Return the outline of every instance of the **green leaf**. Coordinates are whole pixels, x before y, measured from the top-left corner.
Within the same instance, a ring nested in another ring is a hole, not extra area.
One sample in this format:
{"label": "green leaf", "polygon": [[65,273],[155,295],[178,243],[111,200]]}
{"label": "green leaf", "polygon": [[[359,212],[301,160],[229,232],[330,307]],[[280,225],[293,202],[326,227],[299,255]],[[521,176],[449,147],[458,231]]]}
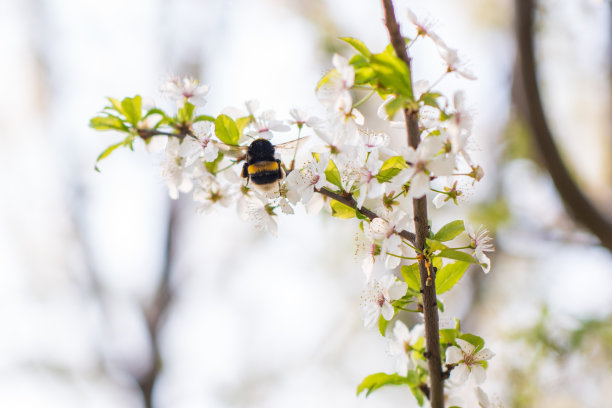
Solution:
{"label": "green leaf", "polygon": [[116,149],[121,146],[124,145],[124,141],[120,142],[112,145],[108,147],[97,157],[96,162],[95,170],[99,172],[100,171],[97,165],[98,162],[107,157]]}
{"label": "green leaf", "polygon": [[382,165],[380,170],[377,176],[377,180],[381,183],[390,181],[394,177],[403,169],[409,167],[402,156],[393,156],[385,161]]}
{"label": "green leaf", "polygon": [[420,99],[426,105],[428,105],[438,109],[440,109],[437,100],[441,95],[440,93],[434,92],[427,92],[422,95]]}
{"label": "green leaf", "polygon": [[400,96],[395,98],[385,105],[385,110],[389,118],[393,118],[393,117],[397,112],[399,110],[405,107],[407,100],[405,97]]}
{"label": "green leaf", "polygon": [[334,160],[329,160],[329,163],[325,171],[325,176],[327,181],[339,188],[341,191],[342,189],[341,176],[339,171],[336,165],[333,161]]}
{"label": "green leaf", "polygon": [[340,39],[346,42],[354,48],[361,54],[366,57],[369,58],[372,54],[371,52],[363,42],[357,39],[350,37],[342,37]]}
{"label": "green leaf", "polygon": [[90,121],[89,126],[97,130],[115,130],[127,132],[130,129],[124,125],[123,120],[113,115],[110,115],[105,117],[100,116],[92,118]]}
{"label": "green leaf", "polygon": [[455,339],[458,333],[459,332],[455,329],[440,329],[440,344],[453,344],[455,343]]}
{"label": "green leaf", "polygon": [[125,113],[122,107],[122,103],[118,99],[110,97],[106,98],[111,102],[112,108],[121,114],[123,114],[125,117]]}
{"label": "green leaf", "polygon": [[344,204],[343,204],[336,200],[332,200],[330,203],[332,210],[332,216],[342,219],[350,219],[356,217],[356,210]]}
{"label": "green leaf", "polygon": [[381,315],[380,317],[379,315],[378,325],[379,331],[382,337],[383,336],[384,338],[386,331],[386,329],[390,321],[388,321]]}
{"label": "green leaf", "polygon": [[447,249],[447,246],[443,244],[439,241],[427,238],[426,241],[427,246],[431,251],[435,251]]}
{"label": "green leaf", "polygon": [[376,73],[371,67],[367,66],[366,67],[355,69],[355,85],[361,85],[368,84],[372,83],[376,77]]}
{"label": "green leaf", "polygon": [[217,173],[219,163],[220,163],[224,156],[222,152],[220,151],[219,150],[217,157],[211,162],[204,162],[206,168],[210,173],[215,174]]}
{"label": "green leaf", "polygon": [[180,122],[186,123],[192,121],[193,115],[195,109],[195,105],[194,105],[189,102],[185,102],[183,106],[183,107],[178,110],[177,116]]}
{"label": "green leaf", "polygon": [[409,385],[413,385],[412,381],[414,377],[409,376],[407,377],[400,376],[399,374],[389,374],[381,372],[367,376],[361,383],[357,388],[357,395],[366,390],[366,397],[370,395],[370,393],[377,389],[387,385],[401,385],[405,384]]}
{"label": "green leaf", "polygon": [[251,116],[246,116],[248,117],[243,117],[239,118],[236,120],[236,124],[238,128],[240,136],[242,136],[244,130],[251,122],[253,120]]}
{"label": "green leaf", "polygon": [[401,268],[401,273],[405,281],[408,285],[408,287],[418,292],[420,291],[421,287],[420,281],[419,264],[415,263],[411,265],[403,265]]}
{"label": "green leaf", "polygon": [[199,122],[200,121],[204,121],[215,122],[215,118],[213,116],[205,115],[198,115],[193,119],[193,123]]}
{"label": "green leaf", "polygon": [[326,73],[321,79],[318,83],[315,90],[318,91],[321,87],[329,82],[334,76],[338,76],[339,74],[337,70],[333,69]]}
{"label": "green leaf", "polygon": [[231,145],[237,145],[240,135],[239,129],[233,119],[227,115],[221,114],[216,118],[215,122],[215,133],[219,140],[226,144]]}
{"label": "green leaf", "polygon": [[142,106],[142,99],[140,95],[136,95],[136,96],[132,98],[128,97],[124,98],[121,102],[122,109],[127,121],[133,125],[136,126],[142,117],[141,104]]}
{"label": "green leaf", "polygon": [[401,95],[411,100],[413,99],[410,70],[404,61],[393,55],[392,54],[383,52],[384,53],[374,54],[371,57],[371,66],[376,72],[378,79],[383,86],[394,93]]}
{"label": "green leaf", "polygon": [[451,289],[461,278],[464,274],[470,264],[466,262],[457,261],[444,267],[437,272],[435,282],[436,280],[436,289],[438,294],[441,294]]}
{"label": "green leaf", "polygon": [[456,337],[466,341],[475,346],[475,352],[477,352],[484,347],[484,339],[478,336],[472,334],[466,333]]}
{"label": "green leaf", "polygon": [[453,239],[462,232],[465,231],[464,223],[463,220],[457,220],[446,224],[434,235],[434,239],[443,242],[448,241]]}
{"label": "green leaf", "polygon": [[416,386],[410,388],[413,394],[416,399],[419,406],[423,406],[424,402],[424,395],[422,391]]}
{"label": "green leaf", "polygon": [[446,249],[434,256],[444,258],[453,259],[469,263],[477,263],[475,259],[471,255],[461,251],[457,250],[450,249]]}

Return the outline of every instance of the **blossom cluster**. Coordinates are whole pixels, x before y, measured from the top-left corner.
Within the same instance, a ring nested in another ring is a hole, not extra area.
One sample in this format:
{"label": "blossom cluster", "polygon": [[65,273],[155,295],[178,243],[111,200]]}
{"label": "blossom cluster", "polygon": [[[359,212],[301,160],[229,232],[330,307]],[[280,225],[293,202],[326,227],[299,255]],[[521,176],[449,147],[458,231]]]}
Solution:
{"label": "blossom cluster", "polygon": [[[261,109],[255,100],[246,101],[243,108],[228,107],[215,117],[198,113],[205,105],[209,87],[189,78],[171,78],[160,87],[161,94],[176,102],[177,114],[170,115],[155,106],[142,112],[142,98],[109,99],[112,104],[90,122],[95,129],[124,131],[127,137],[101,154],[99,160],[104,158],[119,146],[131,146],[136,137],[142,139],[150,150],[162,148],[161,174],[166,180],[170,197],[175,200],[182,194],[191,194],[200,212],[208,213],[218,206],[235,207],[239,216],[261,230],[277,235],[279,213],[293,214],[297,205],[303,205],[311,215],[325,208],[338,218],[358,220],[360,227],[356,235],[356,256],[364,272],[365,289],[362,297],[361,314],[366,328],[378,327],[382,335],[389,338],[389,353],[397,359],[397,374],[404,378],[419,402],[423,403],[422,385],[428,374],[422,324],[409,329],[397,316],[399,311],[422,312],[423,303],[417,261],[425,259],[429,274],[435,276],[438,293],[446,291],[459,281],[470,264],[480,265],[487,274],[492,264],[486,253],[494,250],[485,228],[475,229],[461,220],[449,223],[430,235],[425,250],[417,250],[414,245],[413,201],[436,192],[432,205],[440,207],[463,196],[462,186],[479,181],[484,173],[468,152],[473,120],[462,91],[448,99],[434,89],[440,79],[453,73],[469,79],[475,79],[451,48],[425,23],[409,12],[408,17],[416,28],[417,35],[408,42],[409,46],[420,38],[430,38],[436,46],[446,67],[437,82],[412,81],[410,68],[396,57],[391,47],[380,53],[372,53],[360,40],[344,38],[358,52],[350,60],[336,53],[332,59],[333,68],[322,78],[315,91],[324,112],[317,116],[300,109],[291,109],[290,118],[279,119],[275,111]],[[484,381],[486,361],[493,356],[478,336],[461,333],[456,318],[448,329],[444,353],[451,384],[462,384],[471,376],[478,385]],[[264,167],[272,181],[264,186],[252,181],[249,145],[260,138],[275,144],[274,157],[266,157]],[[367,127],[360,106],[373,97],[380,99],[378,116],[391,124],[386,130],[375,130]],[[393,120],[403,110],[418,112],[419,142],[415,148],[406,142],[406,123]],[[394,330],[386,330],[389,322],[395,318]],[[356,102],[355,96],[365,91],[366,95]],[[401,265],[401,280],[396,273]]]}

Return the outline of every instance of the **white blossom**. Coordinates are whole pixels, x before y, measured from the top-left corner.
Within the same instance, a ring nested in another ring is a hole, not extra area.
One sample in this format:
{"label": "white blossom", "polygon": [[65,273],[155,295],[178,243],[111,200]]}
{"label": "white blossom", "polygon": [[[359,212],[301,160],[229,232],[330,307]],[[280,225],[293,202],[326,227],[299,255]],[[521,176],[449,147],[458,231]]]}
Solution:
{"label": "white blossom", "polygon": [[424,326],[421,324],[415,325],[411,331],[405,324],[399,320],[397,320],[394,326],[391,339],[389,339],[387,349],[390,355],[396,358],[396,371],[402,376],[406,376],[409,370],[413,369],[415,365],[411,358],[411,354],[414,344],[422,337],[424,337]]}
{"label": "white blossom", "polygon": [[438,155],[443,147],[443,142],[441,138],[434,136],[425,138],[421,142],[416,150],[411,147],[405,148],[403,156],[407,162],[411,164],[409,171],[411,183],[409,193],[412,197],[417,198],[421,197],[428,191],[430,184],[430,174],[438,176],[447,176],[452,174],[455,164],[454,155]]}
{"label": "white blossom", "polygon": [[484,361],[491,359],[495,354],[486,348],[476,352],[476,347],[472,344],[462,339],[457,338],[456,342],[460,347],[452,346],[446,350],[446,365],[455,365],[452,370],[450,376],[451,381],[457,384],[465,383],[470,375],[472,375],[476,384],[482,384],[486,378],[485,368],[483,366]]}
{"label": "white blossom", "polygon": [[170,197],[173,199],[178,199],[179,191],[185,193],[190,192],[193,186],[189,175],[185,174],[185,170],[187,163],[185,158],[181,153],[181,143],[179,139],[174,137],[170,137],[167,142],[165,154],[165,159],[162,163],[162,176],[166,178]]}
{"label": "white blossom", "polygon": [[492,239],[489,235],[489,231],[482,225],[475,231],[471,224],[465,223],[466,230],[471,240],[471,246],[474,250],[473,255],[481,265],[485,273],[489,273],[491,266],[490,259],[483,252],[494,252],[494,247],[492,243]]}
{"label": "white blossom", "polygon": [[292,171],[287,177],[286,184],[288,190],[287,195],[290,202],[295,204],[299,201],[305,204],[312,199],[315,189],[320,189],[326,184],[325,171],[329,163],[329,153],[321,154],[318,161],[314,160],[310,161],[304,168]]}
{"label": "white blossom", "polygon": [[408,287],[406,283],[398,280],[393,274],[385,274],[382,278],[369,280],[362,296],[361,313],[366,328],[371,329],[377,325],[379,317],[382,315],[385,320],[390,320],[394,314],[394,309],[391,303],[405,295]]}
{"label": "white blossom", "polygon": [[209,87],[206,85],[200,85],[198,80],[187,78],[183,78],[173,77],[160,86],[160,91],[171,99],[176,101],[179,107],[183,106],[186,101],[196,106],[204,106],[207,100],[203,97],[208,93]]}

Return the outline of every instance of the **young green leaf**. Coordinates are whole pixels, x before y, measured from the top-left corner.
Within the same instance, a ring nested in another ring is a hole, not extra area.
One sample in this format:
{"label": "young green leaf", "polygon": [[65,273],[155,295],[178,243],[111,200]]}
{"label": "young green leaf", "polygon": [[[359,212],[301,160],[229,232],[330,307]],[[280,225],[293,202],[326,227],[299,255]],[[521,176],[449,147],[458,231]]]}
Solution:
{"label": "young green leaf", "polygon": [[352,208],[343,204],[336,200],[332,200],[330,203],[332,210],[332,216],[342,219],[348,219],[356,217],[356,211]]}
{"label": "young green leaf", "polygon": [[132,98],[128,97],[124,98],[121,102],[121,107],[127,121],[133,125],[133,126],[137,126],[138,122],[141,120],[142,116],[141,105],[142,107],[142,99],[140,95],[136,95],[136,96]]}
{"label": "young green leaf", "polygon": [[226,144],[231,145],[237,145],[240,135],[239,129],[233,119],[227,115],[221,114],[216,118],[215,122],[215,133],[219,140]]}
{"label": "young green leaf", "polygon": [[415,263],[411,265],[403,265],[401,268],[401,273],[405,281],[408,285],[408,287],[418,292],[421,290],[420,278],[419,267],[419,263]]}
{"label": "young green leaf", "polygon": [[428,247],[430,251],[435,251],[447,249],[447,246],[436,240],[427,238],[426,241],[427,247]]}
{"label": "young green leaf", "polygon": [[470,264],[462,261],[457,261],[444,267],[437,272],[435,280],[436,288],[438,294],[441,294],[451,289],[461,278],[467,269]]}
{"label": "young green leaf", "polygon": [[201,121],[205,121],[214,122],[215,120],[215,118],[211,116],[207,115],[197,115],[193,120],[194,123]]}
{"label": "young green leaf", "polygon": [[476,263],[476,261],[471,255],[464,252],[458,250],[448,249],[444,249],[438,254],[434,256],[438,257],[452,259],[453,259],[469,263]]}
{"label": "young green leaf", "polygon": [[383,52],[384,53],[374,54],[371,57],[371,67],[376,71],[377,77],[380,82],[384,87],[392,92],[403,96],[411,100],[413,99],[410,70],[404,61],[391,54]]}
{"label": "young green leaf", "polygon": [[408,167],[405,160],[402,156],[393,156],[385,161],[382,165],[379,172],[377,176],[377,180],[381,183],[390,181],[394,177],[403,169]]}
{"label": "young green leaf", "polygon": [[454,329],[440,329],[440,344],[452,344],[454,343],[458,333],[458,330]]}
{"label": "young green leaf", "polygon": [[183,106],[183,107],[178,110],[177,116],[180,122],[186,123],[192,121],[193,115],[196,106],[188,102],[185,102]]}
{"label": "young green leaf", "polygon": [[325,171],[325,176],[327,181],[339,188],[341,191],[342,189],[341,176],[339,171],[336,165],[333,161],[334,160],[329,160],[329,163]]}
{"label": "young green leaf", "polygon": [[380,317],[379,315],[378,325],[379,331],[382,337],[383,336],[384,338],[386,331],[386,329],[390,321],[386,320],[382,315]]}
{"label": "young green leaf", "polygon": [[95,117],[90,120],[89,126],[97,130],[115,130],[127,132],[129,129],[123,122],[120,118],[110,115],[105,117],[101,116]]}
{"label": "young green leaf", "polygon": [[346,42],[354,48],[361,54],[366,57],[369,58],[372,54],[371,52],[363,42],[357,39],[350,37],[344,37],[339,39]]}
{"label": "young green leaf", "polygon": [[217,157],[211,162],[206,162],[204,163],[207,170],[212,174],[216,174],[218,169],[219,164],[225,155],[220,151],[219,150]]}
{"label": "young green leaf", "polygon": [[448,241],[453,239],[462,232],[465,231],[465,228],[463,220],[455,220],[441,227],[439,231],[435,234],[433,239],[439,241],[443,242]]}
{"label": "young green leaf", "polygon": [[413,385],[412,382],[414,377],[409,376],[407,377],[400,376],[399,374],[389,374],[381,372],[367,376],[361,383],[357,388],[357,396],[364,391],[366,391],[366,397],[370,395],[373,391],[384,386],[389,385],[403,385],[401,384]]}
{"label": "young green leaf", "polygon": [[110,97],[106,98],[110,101],[112,106],[111,107],[119,113],[124,115],[125,117],[125,113],[122,107],[122,103],[118,99]]}

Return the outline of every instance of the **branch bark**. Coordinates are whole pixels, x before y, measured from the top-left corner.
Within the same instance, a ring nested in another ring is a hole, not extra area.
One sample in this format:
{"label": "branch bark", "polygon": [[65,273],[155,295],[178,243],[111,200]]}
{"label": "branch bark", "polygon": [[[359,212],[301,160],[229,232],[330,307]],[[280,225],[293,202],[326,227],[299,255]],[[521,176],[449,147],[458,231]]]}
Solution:
{"label": "branch bark", "polygon": [[[428,397],[432,408],[444,408],[443,382],[439,334],[439,327],[435,281],[435,269],[428,271],[425,258],[418,261],[421,283],[421,290],[423,294],[423,306],[426,347],[430,380]],[[411,61],[407,51],[404,39],[400,32],[400,28],[395,16],[392,0],[383,0],[383,6],[385,17],[385,21],[393,47],[397,56],[401,59],[410,67]],[[428,221],[426,196],[413,200],[415,231],[415,246],[419,251],[423,251],[428,233]],[[420,133],[418,121],[418,110],[403,109],[407,128],[408,145],[416,149],[420,142]],[[427,279],[431,272],[431,281]]]}
{"label": "branch bark", "polygon": [[541,159],[548,170],[556,188],[565,204],[566,209],[574,219],[592,232],[608,250],[612,251],[612,221],[604,216],[589,200],[574,181],[565,165],[555,144],[554,139],[547,122],[539,93],[537,82],[533,41],[534,35],[534,0],[516,0],[516,28],[518,55],[518,80],[524,103],[518,104],[522,115],[526,118],[531,130],[531,134],[539,151]]}
{"label": "branch bark", "polygon": [[[328,190],[325,188],[320,189],[315,189],[316,192],[340,202],[341,203],[358,211],[362,214],[366,216],[371,220],[378,218],[377,214],[365,207],[358,208],[355,200],[351,197],[346,197]],[[396,233],[415,245],[416,239],[415,234],[405,230],[400,231]]]}

